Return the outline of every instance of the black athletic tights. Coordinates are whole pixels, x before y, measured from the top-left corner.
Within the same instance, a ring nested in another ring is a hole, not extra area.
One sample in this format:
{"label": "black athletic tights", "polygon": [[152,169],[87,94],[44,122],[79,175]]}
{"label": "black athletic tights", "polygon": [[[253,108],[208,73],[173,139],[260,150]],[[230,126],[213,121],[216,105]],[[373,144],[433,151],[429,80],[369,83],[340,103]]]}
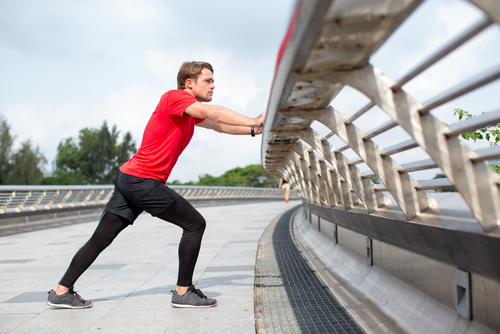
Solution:
{"label": "black athletic tights", "polygon": [[[197,210],[187,201],[183,197],[179,197],[168,209],[157,217],[161,219],[172,223],[181,227],[183,232],[178,251],[179,259],[179,269],[177,285],[186,287],[191,285],[194,269],[198,256],[201,244],[202,237],[206,226],[205,220]],[[88,268],[105,248],[110,245],[117,235],[130,224],[126,219],[111,213],[105,211],[93,235],[88,241],[75,255],[68,269],[59,284],[68,288],[72,287],[76,281]]]}

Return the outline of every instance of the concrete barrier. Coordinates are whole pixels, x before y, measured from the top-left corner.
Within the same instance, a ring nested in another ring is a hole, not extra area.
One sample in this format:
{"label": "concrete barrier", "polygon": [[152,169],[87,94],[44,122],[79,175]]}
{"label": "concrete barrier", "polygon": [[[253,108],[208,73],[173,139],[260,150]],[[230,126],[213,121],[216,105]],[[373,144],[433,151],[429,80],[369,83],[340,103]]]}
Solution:
{"label": "concrete barrier", "polygon": [[[457,300],[456,272],[458,268],[447,263],[374,239],[316,215],[304,207],[294,217],[294,232],[299,244],[315,269],[347,310],[370,333],[498,333],[500,329],[500,285],[498,281],[476,273],[470,273],[469,297],[470,313],[469,319],[458,313],[456,308]],[[489,265],[498,266],[493,263]]]}

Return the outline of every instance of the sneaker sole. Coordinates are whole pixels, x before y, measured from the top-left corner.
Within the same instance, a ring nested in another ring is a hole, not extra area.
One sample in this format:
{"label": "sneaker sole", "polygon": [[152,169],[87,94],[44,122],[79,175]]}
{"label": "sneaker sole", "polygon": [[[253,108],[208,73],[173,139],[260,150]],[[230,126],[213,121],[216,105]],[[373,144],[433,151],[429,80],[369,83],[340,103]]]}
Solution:
{"label": "sneaker sole", "polygon": [[73,309],[81,309],[88,308],[93,306],[93,303],[88,304],[90,305],[82,306],[74,306],[66,304],[55,304],[48,301],[47,304],[48,305],[52,307],[58,308]]}
{"label": "sneaker sole", "polygon": [[181,304],[171,303],[172,306],[178,308],[208,308],[213,307],[217,305],[217,301],[215,304],[209,305],[199,305]]}

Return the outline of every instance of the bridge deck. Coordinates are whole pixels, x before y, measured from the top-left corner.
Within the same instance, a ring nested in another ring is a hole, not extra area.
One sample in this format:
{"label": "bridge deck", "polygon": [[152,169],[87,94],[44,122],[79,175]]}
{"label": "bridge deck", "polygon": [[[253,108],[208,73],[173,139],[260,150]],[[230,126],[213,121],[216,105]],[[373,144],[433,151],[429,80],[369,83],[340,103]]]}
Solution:
{"label": "bridge deck", "polygon": [[81,310],[68,310],[52,309],[45,304],[47,293],[61,277],[74,254],[89,237],[96,225],[96,221],[0,237],[0,333],[141,333],[255,333],[254,306],[254,274],[256,255],[259,240],[265,229],[276,216],[299,203],[272,202],[255,204],[198,208],[207,220],[208,225],[194,277],[197,284],[207,295],[218,299],[219,306],[208,309],[177,309],[170,306],[171,292],[175,285],[177,269],[177,247],[181,232],[176,226],[164,223],[148,215],[142,215],[132,227],[127,228],[78,281],[75,288],[84,298],[91,299],[94,303],[93,308]]}

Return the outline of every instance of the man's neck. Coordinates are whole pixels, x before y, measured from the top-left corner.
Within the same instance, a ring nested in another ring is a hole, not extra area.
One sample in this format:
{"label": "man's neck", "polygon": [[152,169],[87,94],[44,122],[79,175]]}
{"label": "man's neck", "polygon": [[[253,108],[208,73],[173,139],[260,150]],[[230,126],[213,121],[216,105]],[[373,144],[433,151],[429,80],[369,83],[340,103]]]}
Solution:
{"label": "man's neck", "polygon": [[198,102],[203,102],[201,101],[194,95],[190,89],[186,88],[184,89],[182,89],[194,97]]}

